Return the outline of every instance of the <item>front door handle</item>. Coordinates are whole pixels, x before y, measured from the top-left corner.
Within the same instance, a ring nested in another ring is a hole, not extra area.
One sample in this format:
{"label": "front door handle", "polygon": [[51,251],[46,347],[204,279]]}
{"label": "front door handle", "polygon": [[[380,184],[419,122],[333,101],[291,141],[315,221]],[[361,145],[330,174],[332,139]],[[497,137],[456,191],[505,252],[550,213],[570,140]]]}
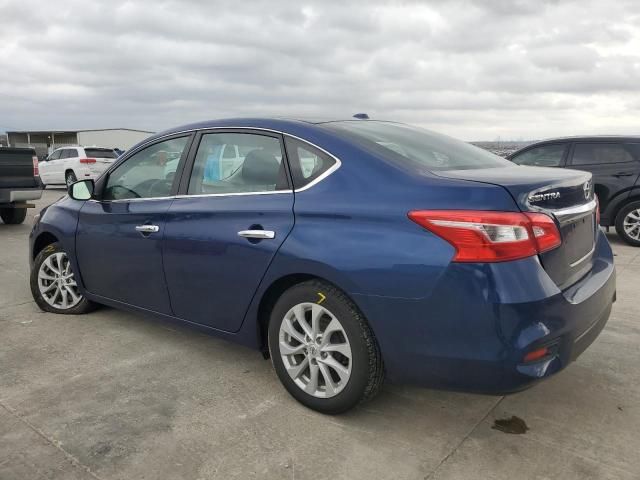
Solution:
{"label": "front door handle", "polygon": [[618,178],[622,177],[626,177],[635,175],[635,172],[620,172],[612,175],[615,177],[619,177]]}
{"label": "front door handle", "polygon": [[275,232],[266,230],[244,230],[238,232],[238,236],[246,238],[259,239],[275,239]]}
{"label": "front door handle", "polygon": [[153,225],[139,225],[135,227],[136,231],[137,231],[144,234],[155,233],[159,231],[159,226]]}

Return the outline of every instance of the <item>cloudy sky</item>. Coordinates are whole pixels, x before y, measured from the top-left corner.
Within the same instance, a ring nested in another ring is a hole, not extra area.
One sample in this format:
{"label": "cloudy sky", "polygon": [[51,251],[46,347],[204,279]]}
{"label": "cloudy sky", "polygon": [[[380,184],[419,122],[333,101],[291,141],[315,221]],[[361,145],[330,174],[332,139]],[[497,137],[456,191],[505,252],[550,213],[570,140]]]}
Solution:
{"label": "cloudy sky", "polygon": [[529,139],[571,134],[604,133],[640,133],[640,11],[637,0],[521,1],[513,0],[389,2],[376,1],[236,0],[232,1],[0,0],[0,129],[44,129],[122,127],[158,130],[201,119],[257,115],[346,116],[365,111],[373,118],[390,119],[417,124],[468,140]]}

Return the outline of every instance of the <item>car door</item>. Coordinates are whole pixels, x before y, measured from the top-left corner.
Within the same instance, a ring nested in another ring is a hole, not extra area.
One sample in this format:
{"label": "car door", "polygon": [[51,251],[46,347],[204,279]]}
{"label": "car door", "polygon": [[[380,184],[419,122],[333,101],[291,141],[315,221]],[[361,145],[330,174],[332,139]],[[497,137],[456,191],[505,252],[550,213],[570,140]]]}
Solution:
{"label": "car door", "polygon": [[60,150],[60,154],[58,158],[52,161],[50,173],[51,177],[51,183],[56,184],[65,184],[63,171],[65,159],[68,155],[68,149],[65,148]]}
{"label": "car door", "polygon": [[[197,147],[184,172],[181,184],[181,193],[169,208],[163,247],[163,258],[172,307],[176,317],[230,332],[238,331],[254,294],[272,259],[293,227],[293,196],[280,135],[257,131],[212,131],[200,133],[194,143]],[[244,152],[236,158],[235,164],[220,164],[221,151]]]}
{"label": "car door", "polygon": [[597,142],[574,142],[568,163],[568,168],[588,171],[593,174],[594,189],[600,203],[600,211],[605,211],[610,201],[619,195],[627,195],[638,177],[638,162],[634,157],[634,153],[630,145],[621,142],[599,141]]}
{"label": "car door", "polygon": [[67,163],[67,159],[73,156],[76,149],[66,148],[60,150],[60,157],[52,162],[52,167],[51,171],[52,183],[57,184],[65,184],[65,170]]}
{"label": "car door", "polygon": [[54,167],[54,161],[59,159],[62,150],[56,150],[49,155],[45,161],[39,162],[39,173],[42,180],[45,184],[49,184],[53,183],[52,171]]}
{"label": "car door", "polygon": [[164,235],[167,211],[173,200],[177,187],[175,176],[169,180],[164,176],[168,151],[178,151],[184,162],[192,136],[180,136],[163,140],[138,150],[115,166],[97,188],[96,199],[87,201],[80,211],[76,237],[77,260],[84,285],[89,292],[104,298],[165,314],[172,314],[162,266],[162,240]]}

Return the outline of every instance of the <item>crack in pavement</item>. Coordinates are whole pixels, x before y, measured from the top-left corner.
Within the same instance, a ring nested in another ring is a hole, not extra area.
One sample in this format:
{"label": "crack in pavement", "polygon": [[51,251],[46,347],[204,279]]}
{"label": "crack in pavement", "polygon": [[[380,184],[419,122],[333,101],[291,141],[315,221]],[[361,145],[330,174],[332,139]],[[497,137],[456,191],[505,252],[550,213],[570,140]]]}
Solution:
{"label": "crack in pavement", "polygon": [[462,445],[473,433],[488,417],[497,407],[502,401],[506,397],[502,396],[496,402],[478,422],[473,426],[453,448],[423,480],[428,480],[432,479],[437,472],[459,449]]}
{"label": "crack in pavement", "polygon": [[0,406],[6,410],[11,415],[26,425],[49,444],[61,452],[62,452],[65,457],[74,467],[78,467],[83,469],[91,476],[97,480],[104,480],[96,474],[87,466],[83,464],[74,456],[63,448],[60,443],[49,437],[42,431],[26,419],[20,415],[17,411],[1,402],[0,401]]}

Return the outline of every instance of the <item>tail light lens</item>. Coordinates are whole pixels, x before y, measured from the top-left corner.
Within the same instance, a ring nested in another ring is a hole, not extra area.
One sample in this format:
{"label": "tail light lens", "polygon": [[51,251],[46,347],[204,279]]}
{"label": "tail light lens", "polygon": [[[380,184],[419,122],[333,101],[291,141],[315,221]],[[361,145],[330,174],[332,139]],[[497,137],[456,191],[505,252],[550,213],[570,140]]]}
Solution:
{"label": "tail light lens", "polygon": [[531,226],[531,230],[533,234],[533,239],[536,245],[537,253],[543,253],[558,247],[561,243],[561,237],[557,227],[553,219],[546,214],[538,213],[523,213],[529,219]]}
{"label": "tail light lens", "polygon": [[37,156],[32,156],[33,168],[33,175],[35,176],[39,176],[39,162]]}
{"label": "tail light lens", "polygon": [[529,257],[555,248],[561,244],[561,236],[553,219],[545,214],[535,213],[452,210],[429,210],[425,211],[412,211],[407,214],[411,220],[447,241],[457,249],[453,261],[460,262],[500,262]]}
{"label": "tail light lens", "polygon": [[92,164],[96,163],[96,159],[94,158],[82,158],[78,161],[82,164]]}
{"label": "tail light lens", "polygon": [[595,199],[596,203],[596,228],[599,228],[601,215],[600,211],[599,200],[597,194],[594,194]]}

